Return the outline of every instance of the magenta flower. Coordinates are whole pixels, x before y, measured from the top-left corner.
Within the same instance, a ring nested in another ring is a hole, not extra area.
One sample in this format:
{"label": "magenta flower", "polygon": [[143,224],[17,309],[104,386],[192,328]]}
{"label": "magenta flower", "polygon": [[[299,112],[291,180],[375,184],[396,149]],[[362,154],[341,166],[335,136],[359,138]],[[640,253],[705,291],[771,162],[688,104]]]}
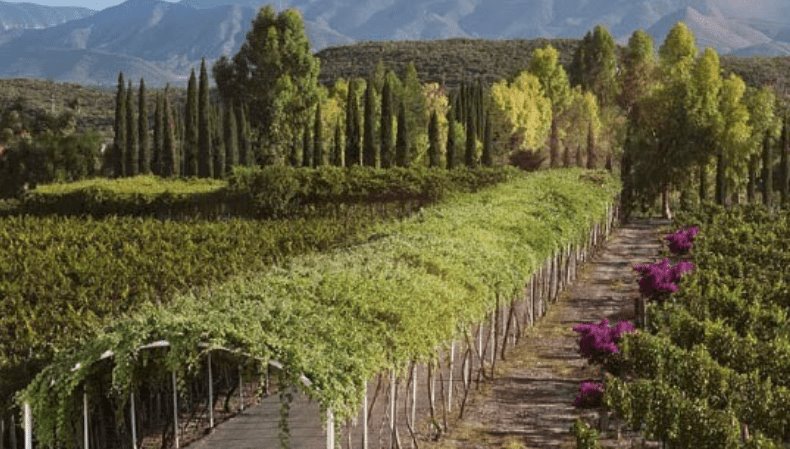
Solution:
{"label": "magenta flower", "polygon": [[679,230],[671,234],[668,234],[665,238],[669,244],[669,248],[672,253],[676,255],[680,255],[687,254],[691,249],[693,245],[695,237],[699,234],[699,227],[694,226],[689,228]]}
{"label": "magenta flower", "polygon": [[604,386],[602,383],[590,380],[581,382],[579,392],[574,401],[574,406],[580,408],[593,408],[601,406],[604,392]]}
{"label": "magenta flower", "polygon": [[684,275],[694,270],[695,266],[692,262],[682,261],[672,267],[668,258],[659,262],[652,264],[638,264],[632,268],[642,275],[638,281],[641,294],[652,299],[657,300],[663,299],[670,294],[678,291],[678,284]]}
{"label": "magenta flower", "polygon": [[582,356],[593,362],[604,362],[609,356],[619,353],[619,349],[617,345],[624,334],[634,332],[636,327],[630,322],[626,321],[618,322],[615,326],[610,327],[607,318],[598,323],[586,323],[578,324],[571,329],[580,335],[579,342],[579,351]]}

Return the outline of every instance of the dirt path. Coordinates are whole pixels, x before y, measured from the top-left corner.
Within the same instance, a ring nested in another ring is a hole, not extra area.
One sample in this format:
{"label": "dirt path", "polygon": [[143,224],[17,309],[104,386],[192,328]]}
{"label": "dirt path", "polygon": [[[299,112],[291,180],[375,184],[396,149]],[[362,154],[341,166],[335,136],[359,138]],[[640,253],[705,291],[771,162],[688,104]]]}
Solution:
{"label": "dirt path", "polygon": [[559,301],[510,354],[507,361],[498,366],[498,378],[475,395],[463,421],[455,423],[449,435],[432,448],[487,449],[508,447],[533,449],[574,447],[569,430],[576,418],[583,415],[572,406],[581,380],[597,377],[597,370],[588,366],[578,355],[576,338],[570,327],[577,323],[595,321],[607,318],[611,321],[633,319],[633,299],[638,293],[631,265],[651,260],[658,255],[660,247],[659,229],[668,223],[657,221],[636,222],[618,229],[603,248],[586,266],[581,277],[564,293]]}

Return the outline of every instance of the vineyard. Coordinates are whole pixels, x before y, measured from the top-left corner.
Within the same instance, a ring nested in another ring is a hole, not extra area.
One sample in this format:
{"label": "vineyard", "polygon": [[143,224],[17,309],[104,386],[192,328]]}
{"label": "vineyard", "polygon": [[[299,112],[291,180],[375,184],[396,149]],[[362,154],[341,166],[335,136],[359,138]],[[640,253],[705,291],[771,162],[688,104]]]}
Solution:
{"label": "vineyard", "polygon": [[[672,255],[678,262],[666,261],[635,267],[642,275],[640,290],[649,300],[642,313],[643,330],[623,335],[614,348],[595,360],[607,373],[605,386],[592,402],[604,405],[603,414],[611,413],[617,422],[650,438],[678,448],[782,448],[790,438],[790,391],[788,387],[790,364],[787,315],[790,256],[790,217],[787,213],[758,208],[725,209],[709,207],[683,216],[674,224],[682,230],[667,237]],[[599,339],[591,346],[605,349]],[[593,441],[579,447],[596,447]]]}
{"label": "vineyard", "polygon": [[[194,274],[197,285],[210,285],[183,293],[192,281],[177,283],[166,274],[156,279],[150,265],[141,264],[142,279],[152,280],[137,298],[127,292],[125,314],[120,309],[95,311],[120,317],[55,354],[53,360],[19,398],[30,403],[39,443],[77,441],[80,432],[75,420],[82,415],[80,393],[89,392],[92,400],[116,409],[115,417],[122,417],[131,392],[152,387],[150,382],[171,371],[182,381],[179,394],[189,397],[191,381],[205,371],[205,356],[230,347],[230,355],[265,365],[274,359],[282,368],[275,383],[299,386],[309,379],[307,391],[338,424],[355,416],[367,381],[382,372],[405,373],[412,364],[435,361],[437,349],[475,330],[482,339],[484,331],[476,325],[524,294],[525,285],[538,272],[551,276],[550,290],[555,298],[560,284],[559,266],[567,271],[589,237],[602,234],[603,225],[590,235],[591,225],[612,219],[611,202],[619,186],[607,174],[569,170],[517,176],[478,193],[452,195],[410,218],[377,226],[366,243],[281,259],[274,249],[268,263],[277,262],[268,270],[262,260],[244,270],[237,267],[250,263],[241,250],[236,261],[218,263],[216,257],[237,251],[197,251],[215,260],[170,268]],[[113,219],[100,223],[104,226],[142,226],[153,246],[165,244],[167,239],[154,237],[161,227],[177,234],[180,226],[196,226],[194,237],[199,236],[200,223],[166,223],[155,227],[140,219]],[[326,223],[322,237],[305,235],[293,252],[332,245],[332,227]],[[222,235],[234,235],[227,245],[238,245],[246,222],[201,225]],[[158,358],[139,352],[140,346],[165,340],[170,348]],[[157,304],[156,285],[183,292]],[[39,220],[46,232],[56,233],[57,224],[76,219],[26,219]],[[110,382],[103,387],[108,403],[94,396],[102,378]],[[509,325],[495,336],[502,342],[517,329]],[[81,307],[62,302],[62,310],[83,310],[93,302],[85,301]],[[97,361],[112,353],[113,369]],[[86,232],[74,231],[70,239],[86,238]],[[223,265],[209,270],[201,273],[201,266]],[[491,334],[504,316],[499,313]],[[109,234],[100,226],[95,235]],[[359,228],[358,236],[374,226]],[[51,252],[41,258],[59,259]],[[138,260],[151,260],[141,253]]]}

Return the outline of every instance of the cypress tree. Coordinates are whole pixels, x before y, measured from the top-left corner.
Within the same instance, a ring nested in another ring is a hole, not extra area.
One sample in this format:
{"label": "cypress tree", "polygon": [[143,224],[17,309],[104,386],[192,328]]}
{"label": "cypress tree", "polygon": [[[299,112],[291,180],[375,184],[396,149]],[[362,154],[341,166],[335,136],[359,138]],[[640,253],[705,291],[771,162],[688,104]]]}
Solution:
{"label": "cypress tree", "polygon": [[185,109],[185,135],[183,140],[184,156],[184,175],[187,177],[195,177],[199,175],[198,164],[198,115],[197,82],[194,68],[191,71],[187,89],[187,97]]}
{"label": "cypress tree", "polygon": [[349,84],[349,89],[346,108],[346,121],[345,164],[347,167],[361,164],[360,144],[358,104],[355,91],[356,84],[353,79]]}
{"label": "cypress tree", "polygon": [[143,174],[151,174],[151,152],[149,138],[149,121],[145,86],[143,77],[140,81],[138,100],[139,104],[138,110],[139,116],[138,120],[139,134],[139,172]]}
{"label": "cypress tree", "polygon": [[233,167],[239,165],[239,148],[237,124],[235,109],[231,101],[228,101],[224,109],[225,110],[224,131],[224,142],[226,157],[225,169],[227,174],[231,173]]}
{"label": "cypress tree", "polygon": [[448,169],[453,169],[456,165],[456,149],[455,132],[454,128],[455,124],[455,120],[451,117],[448,124],[448,132],[446,150],[446,165]]}
{"label": "cypress tree", "polygon": [[245,107],[241,104],[239,104],[237,113],[238,117],[238,130],[239,134],[238,138],[239,146],[239,164],[243,166],[251,166],[255,164],[252,152],[250,136],[250,127],[247,119]]}
{"label": "cypress tree", "polygon": [[595,169],[597,164],[596,149],[596,139],[592,122],[590,122],[588,126],[587,153],[587,169]]}
{"label": "cypress tree", "polygon": [[313,154],[312,143],[312,139],[310,131],[310,127],[308,123],[305,123],[302,136],[302,166],[307,167],[312,167],[312,158]]}
{"label": "cypress tree", "polygon": [[790,130],[788,126],[788,118],[786,114],[784,121],[780,146],[780,184],[781,182],[780,190],[782,207],[790,207]]}
{"label": "cypress tree", "polygon": [[211,140],[209,92],[209,85],[205,62],[205,58],[203,58],[201,64],[198,97],[198,175],[201,177],[213,177],[213,170],[211,146]]}
{"label": "cypress tree", "polygon": [[476,132],[474,124],[474,115],[467,113],[467,124],[466,128],[467,136],[465,152],[465,162],[466,166],[472,168],[477,165],[476,147],[477,143]]}
{"label": "cypress tree", "polygon": [[773,204],[773,144],[770,136],[766,136],[763,143],[763,169],[762,178],[763,192],[762,190],[763,198],[763,204],[769,207]]}
{"label": "cypress tree", "polygon": [[126,117],[127,143],[126,176],[136,176],[139,171],[139,158],[138,135],[138,129],[135,111],[134,93],[131,80],[128,84],[126,105],[127,113]]}
{"label": "cypress tree", "polygon": [[483,148],[482,161],[483,165],[489,167],[493,166],[493,150],[492,133],[490,115],[486,114],[485,122],[484,141]]}
{"label": "cypress tree", "polygon": [[396,156],[395,158],[396,165],[402,167],[408,167],[410,164],[410,159],[409,136],[406,121],[406,111],[405,104],[401,101],[397,122]]}
{"label": "cypress tree", "polygon": [[226,166],[225,168],[226,156],[224,142],[224,126],[223,115],[219,105],[215,105],[212,109],[211,119],[212,127],[212,140],[213,174],[214,178],[219,179],[223,178],[226,173]]}
{"label": "cypress tree", "polygon": [[153,152],[152,157],[152,167],[153,173],[159,176],[163,176],[163,147],[164,125],[163,99],[161,94],[157,94],[154,118]]}
{"label": "cypress tree", "polygon": [[167,177],[171,177],[179,175],[177,169],[178,165],[176,145],[174,131],[175,133],[175,125],[169,98],[169,85],[166,85],[162,107],[163,113],[163,135],[162,168],[162,176]]}
{"label": "cypress tree", "polygon": [[376,167],[379,159],[377,152],[375,134],[375,123],[374,88],[375,90],[374,81],[372,77],[367,83],[365,94],[364,109],[363,148],[363,158],[365,166]]}
{"label": "cypress tree", "polygon": [[112,162],[114,176],[121,177],[125,175],[127,135],[126,101],[125,84],[123,73],[119,73],[116,98],[113,153]]}
{"label": "cypress tree", "polygon": [[318,102],[313,126],[313,138],[314,136],[313,149],[314,153],[313,158],[313,164],[316,168],[325,164],[325,155],[323,137],[322,110],[320,101]]}
{"label": "cypress tree", "polygon": [[335,124],[334,131],[333,148],[331,161],[332,165],[339,167],[343,167],[343,150],[341,129],[340,124],[338,119]]}
{"label": "cypress tree", "polygon": [[429,141],[429,167],[438,167],[441,165],[440,156],[440,137],[438,115],[436,111],[434,110],[431,115],[428,129]]}
{"label": "cypress tree", "polygon": [[381,168],[389,168],[392,166],[394,157],[393,138],[393,94],[389,76],[387,76],[382,89],[381,110],[381,121],[380,128],[381,146],[380,150],[381,154]]}

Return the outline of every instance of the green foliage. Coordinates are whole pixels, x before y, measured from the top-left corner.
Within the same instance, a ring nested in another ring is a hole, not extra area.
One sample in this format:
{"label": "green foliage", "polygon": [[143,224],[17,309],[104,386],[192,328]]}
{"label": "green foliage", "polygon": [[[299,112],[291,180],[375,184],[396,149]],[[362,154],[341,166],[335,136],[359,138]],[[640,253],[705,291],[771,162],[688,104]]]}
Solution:
{"label": "green foliage", "polygon": [[187,98],[185,108],[185,133],[183,147],[184,169],[184,176],[189,177],[198,176],[199,171],[198,166],[199,152],[198,145],[199,135],[198,131],[199,127],[198,120],[198,102],[197,79],[193,68],[190,73],[187,90]]}
{"label": "green foliage", "polygon": [[204,58],[201,63],[197,102],[197,133],[198,137],[197,142],[197,158],[198,170],[197,174],[201,177],[210,177],[214,176],[212,153],[212,132],[210,118],[209,85],[206,67]]}
{"label": "green foliage", "polygon": [[397,130],[395,150],[395,165],[399,167],[409,167],[411,164],[411,143],[409,126],[406,116],[406,107],[403,101],[401,101],[397,118]]}
{"label": "green foliage", "polygon": [[571,427],[571,431],[576,441],[576,449],[600,449],[601,446],[598,440],[599,436],[597,431],[578,418]]}
{"label": "green foliage", "polygon": [[115,107],[115,114],[114,137],[111,159],[114,177],[119,177],[124,176],[125,172],[127,136],[126,103],[125,85],[123,73],[119,73]]}
{"label": "green foliage", "polygon": [[224,119],[223,121],[224,125],[223,130],[224,137],[223,138],[226,158],[225,167],[226,172],[222,175],[227,176],[232,172],[233,167],[239,165],[239,152],[238,129],[235,109],[232,103],[228,102],[223,108]]}
{"label": "green foliage", "polygon": [[316,107],[315,120],[314,118],[313,131],[314,135],[313,140],[313,149],[314,153],[313,158],[313,166],[317,167],[325,165],[325,153],[324,149],[323,126],[321,103],[319,102]]}
{"label": "green foliage", "polygon": [[363,142],[363,165],[371,167],[376,167],[379,163],[379,151],[376,142],[375,123],[376,109],[375,105],[376,101],[375,87],[371,79],[366,84],[364,99]]}
{"label": "green foliage", "polygon": [[395,104],[393,96],[391,80],[392,76],[385,76],[385,78],[382,92],[380,136],[381,137],[380,154],[382,168],[389,168],[394,165],[394,139],[393,124],[395,116],[394,111]]}
{"label": "green foliage", "polygon": [[618,86],[616,78],[617,72],[617,47],[613,37],[606,27],[599,25],[586,34],[576,50],[571,68],[571,72],[574,84],[583,86],[587,90],[593,92],[605,108],[613,104],[618,94]]}
{"label": "green foliage", "polygon": [[[41,372],[20,397],[30,401],[43,445],[51,441],[55,430],[62,437],[70,434],[67,417],[75,416],[73,395],[81,393],[80,382],[97,368],[92,362],[103,352],[111,348],[115,355],[112,382],[120,397],[125,397],[135,381],[137,346],[150,340],[167,339],[172,345],[166,356],[166,369],[186,370],[203,351],[196,345],[202,341],[213,347],[233,347],[263,360],[278,359],[287,368],[284,383],[296,385],[302,372],[314,383],[309,392],[324,407],[331,407],[339,421],[356,414],[366,380],[385,369],[402,369],[414,361],[425,361],[435,357],[436,349],[486,317],[501,299],[523,294],[523,288],[532,273],[558,249],[581,240],[592,224],[602,219],[619,187],[606,173],[594,181],[580,170],[564,170],[517,177],[508,182],[475,194],[456,196],[437,207],[425,209],[416,217],[381,228],[375,239],[352,248],[293,258],[287,264],[254,276],[241,277],[206,291],[179,297],[165,307],[148,306],[127,318],[120,319],[72,349],[58,353],[55,362]],[[79,361],[81,369],[70,370]]]}
{"label": "green foliage", "polygon": [[138,136],[139,152],[139,174],[151,174],[151,151],[149,135],[150,125],[147,105],[146,90],[144,81],[141,77],[140,82],[138,96]]}
{"label": "green foliage", "polygon": [[136,112],[135,111],[134,90],[130,80],[126,92],[127,96],[126,103],[126,135],[127,139],[126,150],[126,158],[124,176],[136,176],[139,172],[139,141],[138,143],[139,131]]}

